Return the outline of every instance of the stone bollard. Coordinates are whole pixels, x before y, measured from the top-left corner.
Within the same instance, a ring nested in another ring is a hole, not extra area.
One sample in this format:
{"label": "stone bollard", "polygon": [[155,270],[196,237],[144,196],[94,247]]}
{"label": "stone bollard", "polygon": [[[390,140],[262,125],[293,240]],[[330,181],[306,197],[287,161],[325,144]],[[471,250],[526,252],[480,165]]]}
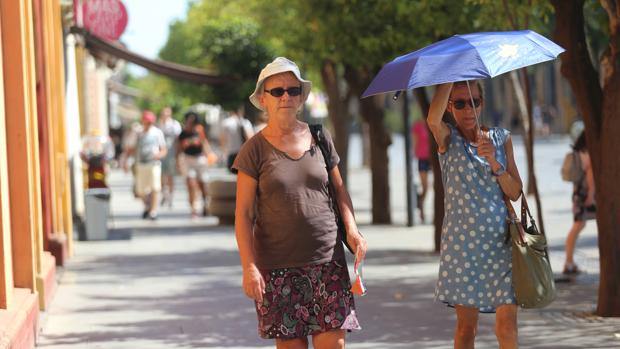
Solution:
{"label": "stone bollard", "polygon": [[207,187],[209,195],[209,211],[212,216],[218,217],[220,225],[230,225],[234,224],[235,214],[236,186],[236,177],[230,177],[232,178],[219,179],[211,181],[207,184]]}

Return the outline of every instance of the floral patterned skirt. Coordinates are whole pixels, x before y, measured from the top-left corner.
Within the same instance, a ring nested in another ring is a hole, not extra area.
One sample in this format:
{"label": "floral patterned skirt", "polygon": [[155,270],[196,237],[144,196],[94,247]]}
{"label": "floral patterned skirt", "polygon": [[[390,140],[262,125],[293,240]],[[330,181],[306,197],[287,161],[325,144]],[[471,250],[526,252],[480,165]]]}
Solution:
{"label": "floral patterned skirt", "polygon": [[337,329],[360,329],[359,325],[355,316],[353,295],[350,291],[351,286],[347,268],[345,261],[332,261],[323,264],[261,271],[266,283],[266,292],[261,303],[256,303],[256,308],[258,319],[258,330],[260,337],[268,339],[283,339],[304,338],[310,335]]}

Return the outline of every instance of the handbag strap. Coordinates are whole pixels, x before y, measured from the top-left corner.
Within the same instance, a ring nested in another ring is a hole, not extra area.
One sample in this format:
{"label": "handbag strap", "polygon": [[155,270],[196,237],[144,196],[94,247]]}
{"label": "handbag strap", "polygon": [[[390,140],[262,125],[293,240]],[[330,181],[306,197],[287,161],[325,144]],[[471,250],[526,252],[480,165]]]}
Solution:
{"label": "handbag strap", "polygon": [[[519,235],[519,243],[521,244],[525,244],[525,228],[523,224],[523,221],[519,221],[519,219],[509,198],[505,195],[503,195],[503,199],[507,208],[509,218],[517,227]],[[510,231],[508,229],[507,234],[510,234]]]}
{"label": "handbag strap", "polygon": [[[526,227],[527,227],[526,222],[525,224],[528,215],[529,216],[530,224],[530,225],[535,226],[536,224],[535,220],[529,208],[529,206],[527,202],[525,194],[521,190],[521,210],[522,224]],[[543,232],[539,231],[541,235],[545,236]]]}
{"label": "handbag strap", "polygon": [[[521,191],[521,221],[519,222],[515,211],[509,198],[504,194],[503,199],[507,207],[509,214],[510,219],[515,222],[518,229],[519,235],[519,239],[521,244],[525,244],[525,230],[527,227],[526,214],[529,215],[531,225],[535,226],[535,221],[529,209],[525,195],[523,191]],[[544,249],[546,260],[549,261],[549,256],[548,249],[546,246]],[[542,232],[538,233],[545,236]]]}
{"label": "handbag strap", "polygon": [[527,219],[529,215],[530,223],[531,225],[535,225],[535,222],[528,205],[525,194],[521,190],[521,221],[525,226],[525,222],[527,222]]}
{"label": "handbag strap", "polygon": [[323,156],[326,165],[326,169],[328,173],[328,178],[331,185],[331,179],[329,175],[329,168],[331,168],[331,160],[327,153],[328,153],[327,148],[326,140],[323,132],[323,128],[321,124],[314,124],[309,126],[313,139],[319,148]]}

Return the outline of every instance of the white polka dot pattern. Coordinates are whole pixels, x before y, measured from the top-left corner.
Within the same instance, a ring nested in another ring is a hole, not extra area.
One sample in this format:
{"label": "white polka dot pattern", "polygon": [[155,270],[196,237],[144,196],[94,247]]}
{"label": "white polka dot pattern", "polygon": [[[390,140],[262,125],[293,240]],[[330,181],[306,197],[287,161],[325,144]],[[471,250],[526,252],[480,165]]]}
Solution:
{"label": "white polka dot pattern", "polygon": [[[451,126],[450,144],[446,153],[439,155],[445,192],[445,215],[442,236],[439,277],[435,291],[436,299],[451,306],[462,305],[478,308],[482,312],[494,312],[496,307],[503,304],[515,304],[511,275],[511,245],[504,242],[505,236],[506,212],[502,198],[503,194],[496,179],[492,175],[486,161],[477,155],[477,149],[466,142],[457,130]],[[510,132],[500,128],[491,128],[490,137],[496,148],[496,159],[506,168],[506,158],[503,145]]]}

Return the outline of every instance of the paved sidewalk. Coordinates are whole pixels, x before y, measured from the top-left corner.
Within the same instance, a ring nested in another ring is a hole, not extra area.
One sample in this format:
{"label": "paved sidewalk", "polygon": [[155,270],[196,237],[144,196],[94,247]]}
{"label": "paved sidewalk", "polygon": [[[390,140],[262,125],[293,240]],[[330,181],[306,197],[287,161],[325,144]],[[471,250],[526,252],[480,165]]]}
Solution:
{"label": "paved sidewalk", "polygon": [[[76,242],[75,255],[59,275],[59,287],[50,309],[43,316],[39,347],[52,349],[73,348],[273,348],[273,342],[257,338],[255,315],[252,304],[241,292],[241,273],[232,226],[218,226],[214,217],[191,220],[182,181],[178,180],[174,208],[162,208],[159,221],[153,222],[140,220],[141,204],[131,196],[131,179],[121,172],[113,172],[110,180],[114,192],[112,201],[113,213],[111,239],[104,241]],[[430,224],[408,228],[401,225],[387,226],[369,226],[369,172],[354,168],[351,172],[351,190],[361,228],[371,248],[363,271],[369,294],[356,300],[363,331],[348,335],[348,348],[452,348],[454,311],[433,302],[433,291],[438,269],[437,255],[431,254],[433,229]],[[591,315],[596,299],[598,276],[598,258],[595,224],[589,223],[578,244],[577,262],[585,268],[586,274],[578,277],[574,283],[558,283],[558,299],[546,309],[519,311],[520,344],[524,348],[620,348],[620,319],[604,319]],[[562,266],[564,237],[571,224],[569,194],[570,186],[557,180],[566,140],[537,145],[537,157],[544,160],[537,170],[539,174],[554,173],[539,178],[545,212],[545,223],[551,243],[552,263],[556,271]],[[391,170],[392,200],[395,222],[404,222],[404,185],[398,164]],[[493,333],[493,315],[481,315],[477,348],[498,348]],[[517,148],[518,163],[524,161]],[[427,212],[432,212],[429,198]]]}

